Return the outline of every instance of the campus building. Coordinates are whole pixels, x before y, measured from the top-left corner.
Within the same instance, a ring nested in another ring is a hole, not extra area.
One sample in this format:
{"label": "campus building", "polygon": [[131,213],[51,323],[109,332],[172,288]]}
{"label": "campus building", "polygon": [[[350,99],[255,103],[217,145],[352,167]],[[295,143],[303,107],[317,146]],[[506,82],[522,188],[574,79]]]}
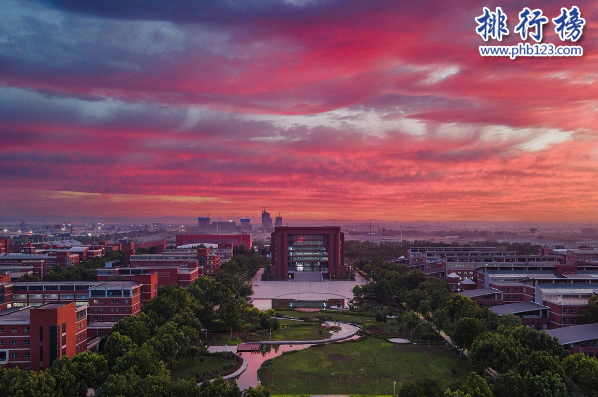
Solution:
{"label": "campus building", "polygon": [[290,279],[296,281],[317,281],[341,279],[346,279],[347,273],[344,262],[344,233],[340,232],[340,227],[277,227],[271,235],[271,260],[270,275],[276,279]]}
{"label": "campus building", "polygon": [[76,354],[87,350],[87,306],[76,306],[74,302],[70,303],[49,303],[34,307],[24,307],[0,312],[0,366],[7,368],[17,368],[38,371],[50,367],[55,360],[65,356],[72,358]]}

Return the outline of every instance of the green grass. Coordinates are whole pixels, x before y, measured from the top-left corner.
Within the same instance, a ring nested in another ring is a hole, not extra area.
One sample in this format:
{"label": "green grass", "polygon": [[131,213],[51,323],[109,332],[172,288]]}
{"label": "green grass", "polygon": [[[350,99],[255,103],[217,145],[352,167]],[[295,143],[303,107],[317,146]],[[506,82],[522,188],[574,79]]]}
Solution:
{"label": "green grass", "polygon": [[[235,361],[234,359],[224,358],[217,354],[191,358],[184,358],[180,360],[175,367],[171,369],[171,376],[172,380],[183,379],[194,379],[194,374],[197,373],[201,375],[209,371],[215,373],[207,378],[212,378],[216,376],[216,370],[221,375],[232,372],[241,366],[241,362]],[[229,368],[231,364],[235,364],[233,369]],[[227,370],[223,369],[223,365],[227,365]],[[200,358],[204,358],[203,362]]]}
{"label": "green grass", "polygon": [[[287,394],[321,394],[332,393],[336,394],[391,395],[393,390],[393,381],[397,381],[397,389],[401,381],[427,377],[439,380],[443,389],[458,380],[464,381],[470,370],[466,362],[461,360],[444,346],[408,345],[392,344],[383,339],[369,337],[359,341],[322,345],[291,353],[287,353],[266,362],[260,370],[260,377],[263,385],[275,395]],[[451,373],[454,367],[456,374]]]}
{"label": "green grass", "polygon": [[[280,327],[277,331],[272,331],[272,336],[271,340],[275,340],[282,341],[282,340],[295,341],[316,340],[329,339],[331,335],[331,331],[324,329],[320,329],[320,323],[287,320],[280,322]],[[263,341],[270,340],[270,335],[269,330],[261,330],[252,331],[247,333],[243,332],[235,332],[232,341],[229,333],[216,334],[212,334],[208,341],[210,345],[238,344],[242,342],[257,341]]]}

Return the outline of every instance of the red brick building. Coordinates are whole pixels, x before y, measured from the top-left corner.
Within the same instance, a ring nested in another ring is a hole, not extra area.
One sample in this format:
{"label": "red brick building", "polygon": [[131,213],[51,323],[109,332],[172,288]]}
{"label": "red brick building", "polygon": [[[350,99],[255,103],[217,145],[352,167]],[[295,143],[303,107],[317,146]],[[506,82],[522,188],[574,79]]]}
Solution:
{"label": "red brick building", "polygon": [[35,307],[28,307],[0,312],[0,366],[8,368],[13,368],[17,367],[23,370],[38,370],[49,368],[56,359],[65,356],[71,358],[76,354],[87,350],[87,318],[86,307],[78,307],[73,303],[64,304],[53,303]]}

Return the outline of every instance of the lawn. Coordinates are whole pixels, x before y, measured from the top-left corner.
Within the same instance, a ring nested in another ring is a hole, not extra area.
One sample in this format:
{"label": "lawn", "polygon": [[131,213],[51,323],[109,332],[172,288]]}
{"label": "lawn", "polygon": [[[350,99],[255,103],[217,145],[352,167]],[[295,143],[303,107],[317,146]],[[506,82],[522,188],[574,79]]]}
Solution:
{"label": "lawn", "polygon": [[[171,376],[172,380],[183,379],[194,379],[196,373],[201,376],[204,375],[209,379],[221,375],[233,372],[241,366],[242,362],[219,354],[212,354],[193,358],[184,358],[180,360],[175,367],[171,369]],[[212,376],[207,373],[212,371]]]}
{"label": "lawn", "polygon": [[247,332],[237,332],[233,333],[233,340],[230,339],[229,333],[215,334],[211,334],[208,343],[212,345],[237,344],[241,342],[275,340],[279,341],[284,340],[296,341],[315,340],[329,339],[331,335],[330,331],[326,329],[322,329],[319,322],[311,322],[287,320],[280,320],[280,329],[273,331],[271,340],[269,330],[259,330]]}
{"label": "lawn", "polygon": [[407,345],[393,344],[381,338],[368,337],[359,341],[321,345],[290,353],[286,353],[263,364],[259,374],[263,384],[273,394],[322,394],[331,393],[335,394],[392,395],[393,389],[393,381],[397,381],[397,388],[401,381],[427,377],[439,380],[443,389],[459,380],[464,381],[470,370],[467,362],[460,359],[445,346]]}

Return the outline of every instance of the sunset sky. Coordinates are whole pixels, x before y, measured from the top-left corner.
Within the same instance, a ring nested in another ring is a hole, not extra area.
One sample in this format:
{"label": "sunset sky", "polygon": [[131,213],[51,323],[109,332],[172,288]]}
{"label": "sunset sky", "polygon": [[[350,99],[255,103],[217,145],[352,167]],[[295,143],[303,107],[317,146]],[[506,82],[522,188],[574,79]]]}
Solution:
{"label": "sunset sky", "polygon": [[[20,219],[195,217],[210,213],[212,217],[245,215],[258,220],[260,206],[294,219],[485,220],[522,220],[572,222],[598,221],[598,1],[505,1],[487,4],[479,1],[277,0],[192,0],[173,2],[163,0],[21,1],[5,0],[0,3],[0,217]],[[584,56],[575,58],[518,58],[480,57],[478,45],[515,45],[524,41],[513,31],[522,7],[539,8],[550,20],[575,4],[587,22],[577,43],[559,40],[551,20],[544,28],[544,43],[583,46]],[[500,7],[507,15],[510,34],[501,41],[484,41],[474,32],[483,7]]]}

